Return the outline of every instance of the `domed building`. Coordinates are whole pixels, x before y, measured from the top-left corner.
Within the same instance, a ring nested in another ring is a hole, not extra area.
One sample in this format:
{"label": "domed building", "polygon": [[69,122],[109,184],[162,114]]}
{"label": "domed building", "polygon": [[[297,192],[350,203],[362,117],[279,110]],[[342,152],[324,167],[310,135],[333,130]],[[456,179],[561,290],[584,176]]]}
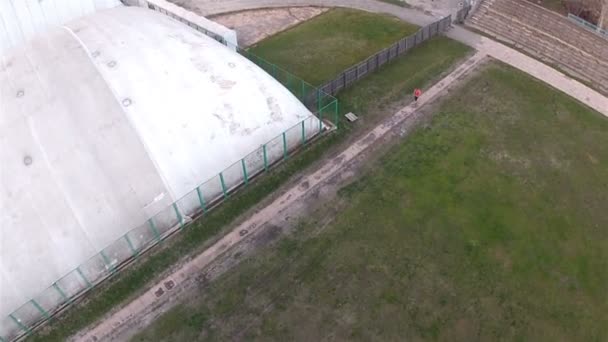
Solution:
{"label": "domed building", "polygon": [[[13,32],[10,39],[4,34],[0,63],[0,337],[9,338],[29,316],[41,315],[36,306],[48,311],[106,275],[115,266],[131,255],[130,248],[138,249],[153,238],[152,230],[168,229],[193,213],[201,200],[211,201],[243,180],[241,174],[225,173],[211,194],[207,189],[197,197],[195,189],[232,165],[247,157],[247,167],[259,170],[263,167],[262,157],[269,163],[283,157],[283,149],[270,147],[266,156],[249,154],[305,119],[310,119],[302,132],[309,138],[317,133],[320,123],[291,92],[249,60],[214,40],[174,19],[149,9],[111,5],[63,24],[50,25],[20,36]],[[300,134],[286,137],[284,143],[291,146]],[[155,227],[150,228],[150,218],[156,218]],[[175,216],[163,221],[162,213]],[[35,304],[19,309],[34,298]],[[26,311],[11,316],[17,309]]]}

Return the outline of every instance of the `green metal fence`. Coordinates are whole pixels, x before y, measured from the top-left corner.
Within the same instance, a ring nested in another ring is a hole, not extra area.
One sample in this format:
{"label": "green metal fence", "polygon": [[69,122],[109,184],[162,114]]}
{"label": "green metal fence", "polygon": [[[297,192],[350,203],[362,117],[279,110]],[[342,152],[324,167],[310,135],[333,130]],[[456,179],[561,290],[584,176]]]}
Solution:
{"label": "green metal fence", "polygon": [[[355,65],[348,68],[331,80],[319,87],[328,94],[336,95],[341,91],[356,83],[360,80],[381,69],[381,67],[388,64],[392,61],[407,53],[417,46],[445,32],[451,28],[452,19],[451,14],[447,16],[423,27],[416,32],[395,42],[391,45],[381,50]],[[464,18],[465,14],[464,9],[461,9],[458,15]]]}
{"label": "green metal fence", "polygon": [[313,86],[287,71],[253,54],[245,49],[237,48],[237,52],[251,60],[276,79],[288,89],[312,112],[316,113],[321,120],[326,120],[331,121],[334,125],[338,125],[338,119],[337,100],[332,95],[320,88]]}
{"label": "green metal fence", "polygon": [[72,271],[56,281],[45,290],[0,321],[0,342],[16,339],[25,335],[29,335],[36,326],[50,319],[54,313],[68,305],[92,288],[114,274],[122,267],[175,232],[186,228],[193,218],[205,213],[214,206],[229,198],[232,193],[241,187],[249,185],[254,177],[269,170],[274,164],[287,159],[297,150],[328,129],[337,128],[338,120],[338,102],[336,98],[328,94],[275,65],[264,60],[245,50],[239,49],[239,52],[271,74],[303,102],[316,115],[311,115],[259,147],[218,174],[200,185],[146,221],[135,227]]}

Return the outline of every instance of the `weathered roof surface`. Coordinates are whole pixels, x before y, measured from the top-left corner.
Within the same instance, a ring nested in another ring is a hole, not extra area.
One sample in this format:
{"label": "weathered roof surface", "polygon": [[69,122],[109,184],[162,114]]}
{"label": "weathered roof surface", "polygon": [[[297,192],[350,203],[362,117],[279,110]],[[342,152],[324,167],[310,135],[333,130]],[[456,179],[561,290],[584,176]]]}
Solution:
{"label": "weathered roof surface", "polygon": [[75,1],[71,0],[0,0],[0,54],[9,48],[23,43],[49,28],[95,12],[94,11],[115,7],[120,5],[120,0],[79,0]]}
{"label": "weathered roof surface", "polygon": [[17,48],[13,48],[0,58],[0,317],[4,317],[126,232],[258,147],[309,116],[310,112],[283,86],[248,60],[213,40],[162,14],[136,7],[119,7],[105,10],[52,29]]}

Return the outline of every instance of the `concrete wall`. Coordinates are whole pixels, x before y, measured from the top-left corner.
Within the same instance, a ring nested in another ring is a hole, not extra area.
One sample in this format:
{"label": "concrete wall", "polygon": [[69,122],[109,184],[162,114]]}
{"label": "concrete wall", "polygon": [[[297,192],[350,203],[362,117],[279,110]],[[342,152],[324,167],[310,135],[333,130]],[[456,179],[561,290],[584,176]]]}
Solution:
{"label": "concrete wall", "polygon": [[230,29],[222,25],[167,1],[163,0],[123,0],[124,3],[130,6],[136,6],[145,7],[153,10],[158,11],[184,23],[189,26],[219,41],[235,50],[238,44],[236,31]]}
{"label": "concrete wall", "polygon": [[5,51],[26,41],[33,38],[37,34],[44,32],[50,27],[64,24],[79,17],[93,13],[98,10],[115,7],[120,5],[120,0],[45,0],[41,1],[37,0],[0,0],[0,56]]}

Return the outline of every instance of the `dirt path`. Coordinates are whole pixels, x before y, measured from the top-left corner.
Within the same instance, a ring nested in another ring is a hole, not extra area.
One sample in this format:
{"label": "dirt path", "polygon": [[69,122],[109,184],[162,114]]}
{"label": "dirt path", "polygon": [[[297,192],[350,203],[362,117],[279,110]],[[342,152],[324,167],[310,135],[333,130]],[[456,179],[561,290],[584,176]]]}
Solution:
{"label": "dirt path", "polygon": [[239,225],[209,248],[157,283],[139,297],[111,315],[95,326],[87,329],[72,337],[70,341],[93,341],[126,340],[140,327],[145,325],[174,305],[178,295],[197,281],[211,263],[227,251],[250,237],[261,232],[266,223],[279,216],[305,199],[307,195],[337,175],[352,161],[367,149],[376,144],[389,132],[417,112],[418,107],[429,103],[448,88],[454,85],[456,81],[477,67],[486,56],[482,53],[476,53],[452,72],[426,91],[417,103],[412,103],[399,111],[352,144],[336,157],[328,161],[317,170],[304,176],[282,195]]}

